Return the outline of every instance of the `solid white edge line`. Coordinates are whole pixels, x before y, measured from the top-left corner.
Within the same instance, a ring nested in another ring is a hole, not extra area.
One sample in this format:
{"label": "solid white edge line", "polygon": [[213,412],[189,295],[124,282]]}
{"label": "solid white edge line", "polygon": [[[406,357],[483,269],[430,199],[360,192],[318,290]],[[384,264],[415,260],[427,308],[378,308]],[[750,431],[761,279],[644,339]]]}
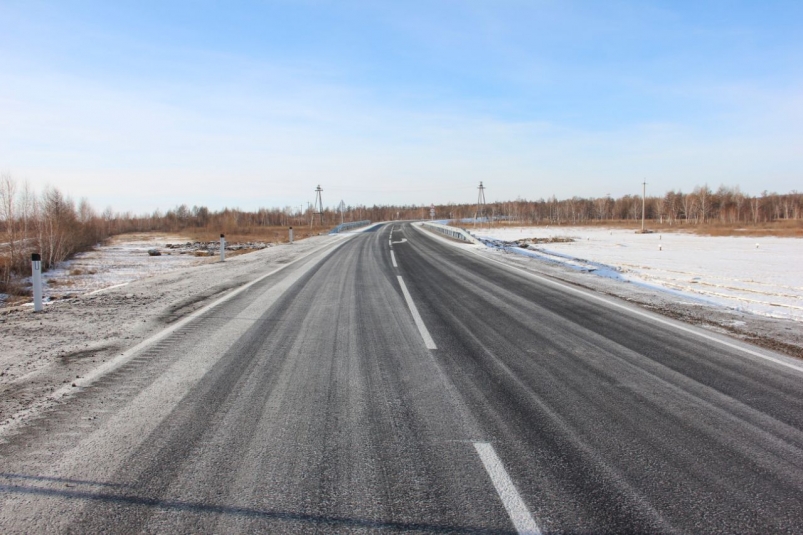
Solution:
{"label": "solid white edge line", "polygon": [[397,264],[393,250],[390,251],[391,255],[392,263],[393,267],[397,268],[398,267]]}
{"label": "solid white edge line", "polygon": [[[742,346],[679,324],[630,306],[618,303],[612,300],[549,278],[486,256],[479,253],[487,249],[483,246],[463,246],[481,258],[500,265],[512,271],[516,271],[532,278],[601,302],[653,321],[723,345],[750,355],[803,373],[803,366],[781,360],[772,356],[758,352]],[[461,244],[454,244],[445,239],[440,238],[440,236],[427,234],[432,238],[451,246],[460,247]],[[424,230],[418,229],[421,233]]]}
{"label": "solid white edge line", "polygon": [[397,276],[401,289],[414,320],[415,323],[428,349],[437,349],[437,347],[424,324],[422,319],[403,280],[401,276]]}
{"label": "solid white edge line", "polygon": [[492,482],[494,487],[508,514],[518,534],[523,535],[542,535],[540,530],[520,496],[514,484],[504,468],[492,445],[484,442],[477,442],[473,444]]}
{"label": "solid white edge line", "polygon": [[[626,305],[620,304],[603,297],[594,294],[550,279],[533,273],[516,266],[509,265],[498,260],[480,256],[512,270],[518,271],[538,280],[607,304],[653,321],[720,344],[725,346],[800,372],[803,372],[803,367],[750,349],[707,334],[699,331],[661,318]],[[479,256],[479,252],[471,251]]]}

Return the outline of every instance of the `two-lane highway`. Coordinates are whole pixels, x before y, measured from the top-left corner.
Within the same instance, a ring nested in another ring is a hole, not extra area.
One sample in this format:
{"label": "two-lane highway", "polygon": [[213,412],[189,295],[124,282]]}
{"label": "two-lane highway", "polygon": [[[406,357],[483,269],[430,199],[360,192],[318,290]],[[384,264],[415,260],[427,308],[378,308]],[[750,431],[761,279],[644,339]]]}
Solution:
{"label": "two-lane highway", "polygon": [[187,323],[0,446],[0,532],[9,533],[54,532],[305,533],[390,532],[452,533],[803,532],[803,367],[762,351],[779,363],[639,311],[498,265],[408,224],[395,223],[374,228],[294,263]]}

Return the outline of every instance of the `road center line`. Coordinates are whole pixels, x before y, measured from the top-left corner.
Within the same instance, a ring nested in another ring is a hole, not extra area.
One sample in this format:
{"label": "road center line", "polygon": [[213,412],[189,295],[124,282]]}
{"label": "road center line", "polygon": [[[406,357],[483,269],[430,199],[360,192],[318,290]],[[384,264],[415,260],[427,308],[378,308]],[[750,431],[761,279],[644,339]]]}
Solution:
{"label": "road center line", "polygon": [[421,317],[404,282],[401,276],[397,276],[402,292],[413,317],[415,323],[428,349],[437,349],[437,347],[423,322]]}
{"label": "road center line", "polygon": [[474,446],[517,532],[521,535],[541,535],[541,532],[524,503],[491,444],[477,441]]}
{"label": "road center line", "polygon": [[397,264],[393,250],[390,251],[391,255],[392,263],[393,267],[397,268],[398,267]]}

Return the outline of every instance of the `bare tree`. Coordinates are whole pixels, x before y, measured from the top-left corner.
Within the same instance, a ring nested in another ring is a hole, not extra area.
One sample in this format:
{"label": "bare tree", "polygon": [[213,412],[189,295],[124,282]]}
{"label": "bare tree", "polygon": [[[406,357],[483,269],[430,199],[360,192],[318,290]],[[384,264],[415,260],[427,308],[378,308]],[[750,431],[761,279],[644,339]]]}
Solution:
{"label": "bare tree", "polygon": [[15,218],[16,188],[16,184],[9,173],[3,173],[0,177],[0,218],[5,228],[5,248],[7,252],[2,267],[2,281],[4,285],[8,285],[11,280],[17,254],[16,245],[16,223]]}

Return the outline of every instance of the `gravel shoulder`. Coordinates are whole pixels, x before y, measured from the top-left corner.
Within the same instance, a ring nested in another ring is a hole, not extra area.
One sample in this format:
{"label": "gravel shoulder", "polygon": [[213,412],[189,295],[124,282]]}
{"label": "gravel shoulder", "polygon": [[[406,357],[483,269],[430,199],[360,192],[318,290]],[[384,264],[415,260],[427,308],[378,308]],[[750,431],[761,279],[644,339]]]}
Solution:
{"label": "gravel shoulder", "polygon": [[0,309],[0,427],[10,425],[58,402],[52,394],[173,323],[232,291],[267,273],[343,238],[343,236],[315,236],[290,245],[286,244],[229,258],[223,263],[215,261],[145,278],[120,286],[48,303],[42,313],[34,314],[30,305]]}

